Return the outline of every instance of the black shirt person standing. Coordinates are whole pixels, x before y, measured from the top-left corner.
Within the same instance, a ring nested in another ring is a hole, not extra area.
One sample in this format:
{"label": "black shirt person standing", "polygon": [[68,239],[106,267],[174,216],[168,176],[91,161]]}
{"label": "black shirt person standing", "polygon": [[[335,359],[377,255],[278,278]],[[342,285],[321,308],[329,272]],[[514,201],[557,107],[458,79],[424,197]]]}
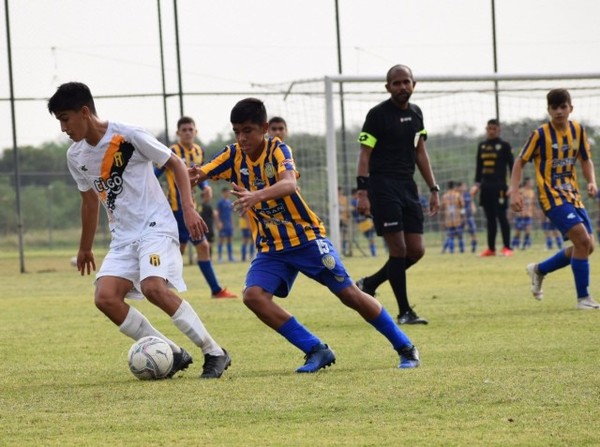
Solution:
{"label": "black shirt person standing", "polygon": [[427,134],[424,127],[422,111],[416,105],[409,103],[415,84],[411,68],[397,64],[388,70],[385,88],[390,94],[390,98],[371,109],[368,113],[358,140],[361,145],[357,170],[357,212],[364,214],[372,214],[377,234],[383,237],[389,249],[389,258],[385,265],[373,275],[361,279],[356,283],[364,292],[374,295],[377,287],[385,281],[389,280],[399,307],[398,324],[427,324],[427,320],[420,318],[409,305],[406,284],[406,269],[417,262],[424,255],[423,226],[423,213],[413,177],[416,166],[431,191],[430,214],[435,214],[439,207],[438,186],[435,181],[425,144]]}
{"label": "black shirt person standing", "polygon": [[510,245],[510,226],[507,218],[508,196],[507,175],[509,169],[512,173],[514,158],[510,144],[500,138],[500,122],[496,119],[491,119],[487,122],[486,131],[487,139],[479,143],[477,153],[475,183],[471,190],[473,198],[481,189],[480,204],[484,208],[487,224],[487,238],[488,248],[479,255],[483,257],[496,256],[496,248],[495,244],[497,231],[497,222],[499,222],[503,241],[502,255],[509,256],[513,254]]}

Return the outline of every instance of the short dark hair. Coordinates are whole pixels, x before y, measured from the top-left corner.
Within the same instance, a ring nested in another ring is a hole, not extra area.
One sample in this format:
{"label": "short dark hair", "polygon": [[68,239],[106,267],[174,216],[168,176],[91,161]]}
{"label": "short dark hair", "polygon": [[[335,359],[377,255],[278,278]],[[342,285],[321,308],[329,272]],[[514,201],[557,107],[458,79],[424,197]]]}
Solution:
{"label": "short dark hair", "polygon": [[489,125],[500,126],[500,121],[498,119],[494,118],[493,119],[489,119],[487,122],[488,127]]}
{"label": "short dark hair", "polygon": [[391,80],[391,79],[393,72],[399,69],[405,70],[409,73],[410,77],[413,81],[413,83],[415,82],[414,77],[412,71],[408,66],[402,64],[398,64],[393,66],[392,66],[388,71],[386,75],[386,81],[388,84]]}
{"label": "short dark hair", "polygon": [[96,110],[92,94],[88,86],[79,82],[68,82],[59,86],[54,94],[48,101],[48,109],[50,113],[56,115],[62,112],[71,110],[78,111],[85,106],[88,107],[92,114],[96,115]]}
{"label": "short dark hair", "polygon": [[559,88],[557,89],[553,89],[548,92],[547,97],[547,102],[548,106],[556,108],[565,103],[571,106],[571,98],[570,94],[567,89]]}
{"label": "short dark hair", "polygon": [[254,98],[246,98],[236,103],[236,104],[231,111],[230,118],[230,122],[233,124],[240,124],[249,121],[255,124],[262,125],[267,122],[267,113],[264,104],[261,100]]}
{"label": "short dark hair", "polygon": [[269,128],[272,124],[276,123],[280,123],[284,125],[287,129],[287,124],[284,118],[279,116],[275,116],[268,120]]}
{"label": "short dark hair", "polygon": [[187,116],[183,116],[178,120],[177,125],[177,126],[178,131],[180,127],[185,124],[191,124],[195,126],[195,122],[192,117]]}

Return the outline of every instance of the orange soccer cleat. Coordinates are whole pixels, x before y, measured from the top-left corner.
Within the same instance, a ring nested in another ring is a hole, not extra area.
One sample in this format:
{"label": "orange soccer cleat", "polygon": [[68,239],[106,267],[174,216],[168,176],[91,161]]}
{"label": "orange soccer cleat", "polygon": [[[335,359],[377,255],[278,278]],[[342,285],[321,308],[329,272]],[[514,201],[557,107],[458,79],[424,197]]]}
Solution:
{"label": "orange soccer cleat", "polygon": [[223,288],[218,292],[212,295],[212,298],[218,299],[227,298],[237,298],[237,295],[227,290],[227,288]]}
{"label": "orange soccer cleat", "polygon": [[496,252],[488,248],[479,254],[480,257],[484,257],[495,256],[496,254]]}

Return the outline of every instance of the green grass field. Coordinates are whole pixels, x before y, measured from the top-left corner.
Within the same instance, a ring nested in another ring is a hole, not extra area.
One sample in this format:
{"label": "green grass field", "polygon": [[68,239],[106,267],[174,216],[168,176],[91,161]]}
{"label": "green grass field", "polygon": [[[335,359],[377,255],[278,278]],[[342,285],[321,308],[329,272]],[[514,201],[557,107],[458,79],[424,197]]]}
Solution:
{"label": "green grass field", "polygon": [[[293,373],[304,361],[301,353],[257,320],[239,300],[213,301],[197,267],[186,266],[184,275],[190,290],[183,295],[198,311],[214,337],[231,353],[234,363],[220,380],[199,381],[202,356],[162,313],[145,302],[136,304],[158,328],[195,354],[196,364],[172,380],[151,382],[137,381],[127,369],[126,355],[131,342],[94,308],[92,278],[81,278],[69,264],[70,252],[41,252],[27,255],[27,274],[19,274],[16,254],[0,255],[1,294],[0,299],[0,446],[178,445],[233,446],[267,446],[341,445],[364,446],[411,445],[427,446],[506,445],[569,446],[599,445],[597,423],[600,404],[599,345],[600,311],[576,311],[571,270],[558,271],[546,280],[544,302],[531,299],[523,266],[547,254],[536,249],[507,258],[478,258],[469,254],[441,255],[432,247],[422,262],[409,271],[409,291],[419,313],[431,320],[428,326],[404,327],[421,352],[422,366],[415,370],[397,370],[398,357],[386,340],[320,285],[299,277],[290,298],[279,301],[337,352],[337,364],[312,376]],[[246,266],[238,263],[215,265],[222,283],[235,291],[241,290]],[[346,258],[345,263],[355,279],[379,267],[385,258]],[[379,298],[395,316],[397,308],[388,284],[380,289]],[[592,257],[592,292],[598,294],[598,268]]]}

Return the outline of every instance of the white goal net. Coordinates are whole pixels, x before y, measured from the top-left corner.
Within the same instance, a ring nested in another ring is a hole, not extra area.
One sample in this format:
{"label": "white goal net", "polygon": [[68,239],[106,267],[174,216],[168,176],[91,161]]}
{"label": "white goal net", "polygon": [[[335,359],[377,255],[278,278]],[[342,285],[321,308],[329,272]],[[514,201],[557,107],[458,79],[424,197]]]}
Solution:
{"label": "white goal net", "polygon": [[[560,87],[569,89],[575,106],[571,118],[584,124],[593,143],[600,131],[600,74],[543,76],[491,76],[417,77],[417,84],[411,100],[422,108],[428,134],[427,147],[437,180],[443,189],[449,180],[465,182],[469,187],[474,181],[477,142],[483,139],[486,122],[498,114],[502,125],[502,137],[511,144],[516,155],[532,130],[547,120],[545,95],[550,89]],[[299,182],[302,192],[310,204],[326,223],[330,238],[338,248],[342,247],[339,225],[340,211],[337,188],[348,197],[355,184],[355,175],[359,146],[356,140],[368,110],[390,96],[385,90],[385,77],[334,76],[315,80],[297,81],[282,89],[282,95],[269,95],[265,100],[270,116],[281,115],[287,120],[289,130],[288,143],[293,147],[295,160],[301,175]],[[426,217],[426,237],[440,232],[440,217]],[[422,191],[428,192],[417,170],[415,177]],[[590,202],[591,215],[596,214],[596,206]],[[478,213],[479,227],[482,228],[482,213]],[[352,243],[347,247],[352,254]],[[345,237],[354,238],[351,232]]]}

